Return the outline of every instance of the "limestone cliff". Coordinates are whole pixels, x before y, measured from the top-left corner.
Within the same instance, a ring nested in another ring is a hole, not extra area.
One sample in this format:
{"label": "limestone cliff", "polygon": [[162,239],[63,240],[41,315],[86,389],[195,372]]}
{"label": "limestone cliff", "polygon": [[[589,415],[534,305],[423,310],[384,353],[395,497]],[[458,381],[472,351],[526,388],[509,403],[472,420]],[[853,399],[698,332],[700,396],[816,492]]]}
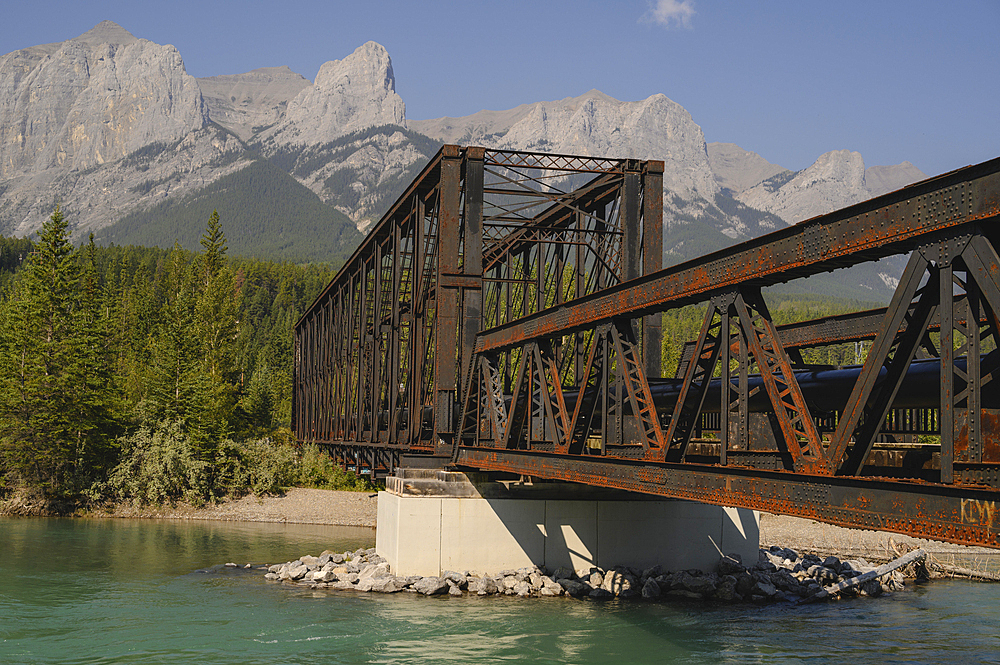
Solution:
{"label": "limestone cliff", "polygon": [[78,37],[59,44],[18,51],[0,57],[0,165],[0,179],[53,168],[84,169],[116,160],[153,142],[173,142],[202,127],[209,121],[196,80],[185,72],[180,53],[172,46],[162,46],[137,38],[109,21]]}

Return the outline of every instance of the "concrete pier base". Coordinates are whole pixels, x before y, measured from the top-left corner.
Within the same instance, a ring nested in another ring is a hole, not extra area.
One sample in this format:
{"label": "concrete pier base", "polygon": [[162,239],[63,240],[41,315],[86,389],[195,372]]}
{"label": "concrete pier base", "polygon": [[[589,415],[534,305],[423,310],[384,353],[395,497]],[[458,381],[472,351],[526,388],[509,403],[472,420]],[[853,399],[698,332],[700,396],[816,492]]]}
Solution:
{"label": "concrete pier base", "polygon": [[396,575],[436,576],[447,570],[491,573],[538,564],[552,570],[562,566],[575,570],[621,565],[641,569],[659,564],[668,570],[714,570],[720,553],[739,553],[745,562],[757,562],[760,525],[756,511],[722,507],[566,483],[505,484],[445,471],[400,469],[387,480],[387,490],[379,493],[376,552],[386,558]]}

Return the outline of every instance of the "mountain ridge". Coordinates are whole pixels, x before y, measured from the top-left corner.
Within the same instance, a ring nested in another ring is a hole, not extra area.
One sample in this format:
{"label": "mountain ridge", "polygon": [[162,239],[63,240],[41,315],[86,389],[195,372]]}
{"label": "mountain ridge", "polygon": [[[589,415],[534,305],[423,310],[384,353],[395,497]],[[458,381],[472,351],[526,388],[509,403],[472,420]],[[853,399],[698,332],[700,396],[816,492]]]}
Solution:
{"label": "mountain ridge", "polygon": [[[560,100],[537,102],[499,111],[485,110],[462,118],[407,119],[404,100],[396,93],[392,60],[383,46],[369,40],[342,59],[324,62],[312,81],[284,66],[195,79],[187,73],[178,50],[137,38],[119,25],[106,20],[78,37],[59,43],[30,47],[0,57],[0,118],[0,233],[30,233],[41,225],[55,202],[65,202],[77,234],[102,229],[130,215],[189,199],[219,180],[267,159],[311,191],[322,203],[342,213],[361,229],[378,217],[443,142],[520,150],[664,160],[665,251],[675,259],[764,233],[828,207],[852,203],[923,177],[911,163],[865,169],[860,154],[831,150],[802,172],[791,172],[733,144],[706,143],[703,131],[686,109],[659,92],[639,101],[619,101],[596,89]],[[42,84],[60,83],[61,95],[40,95]],[[78,75],[73,67],[86,64],[87,76]],[[131,99],[141,92],[141,107]]]}

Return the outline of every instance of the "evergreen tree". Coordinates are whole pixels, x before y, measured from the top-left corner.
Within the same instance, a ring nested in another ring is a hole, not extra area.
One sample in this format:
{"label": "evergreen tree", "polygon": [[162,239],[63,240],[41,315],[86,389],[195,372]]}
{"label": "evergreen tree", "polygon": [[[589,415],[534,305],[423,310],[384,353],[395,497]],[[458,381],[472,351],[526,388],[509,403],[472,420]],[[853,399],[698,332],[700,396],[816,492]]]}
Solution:
{"label": "evergreen tree", "polygon": [[101,358],[103,353],[99,327],[89,323],[78,258],[69,242],[67,223],[59,207],[43,226],[36,248],[15,282],[10,299],[5,303],[0,320],[0,451],[10,482],[34,486],[46,491],[68,491],[85,484],[99,454],[101,435],[109,423],[108,396]]}

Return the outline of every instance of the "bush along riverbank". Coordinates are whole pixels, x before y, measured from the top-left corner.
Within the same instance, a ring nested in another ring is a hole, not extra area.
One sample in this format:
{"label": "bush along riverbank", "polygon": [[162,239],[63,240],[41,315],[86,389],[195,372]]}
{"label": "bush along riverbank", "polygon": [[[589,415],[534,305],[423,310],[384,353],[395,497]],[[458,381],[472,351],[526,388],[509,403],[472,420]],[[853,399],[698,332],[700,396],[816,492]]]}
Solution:
{"label": "bush along riverbank", "polygon": [[699,570],[665,571],[659,565],[642,571],[627,567],[604,569],[595,567],[577,571],[561,568],[551,572],[537,566],[493,573],[447,571],[440,577],[398,576],[391,573],[389,564],[371,548],[342,553],[324,552],[319,556],[304,556],[294,561],[267,566],[266,579],[316,589],[387,593],[407,592],[428,595],[502,595],[523,597],[568,596],[575,598],[606,599],[616,598],[679,599],[733,603],[807,602],[813,599],[833,597],[876,596],[903,589],[905,576],[922,576],[922,565],[919,561],[881,575],[880,570],[863,559],[843,560],[829,555],[824,559],[812,554],[801,555],[789,549],[773,547],[768,550],[760,550],[758,560],[747,568],[737,555],[721,556],[716,571],[704,572]]}

